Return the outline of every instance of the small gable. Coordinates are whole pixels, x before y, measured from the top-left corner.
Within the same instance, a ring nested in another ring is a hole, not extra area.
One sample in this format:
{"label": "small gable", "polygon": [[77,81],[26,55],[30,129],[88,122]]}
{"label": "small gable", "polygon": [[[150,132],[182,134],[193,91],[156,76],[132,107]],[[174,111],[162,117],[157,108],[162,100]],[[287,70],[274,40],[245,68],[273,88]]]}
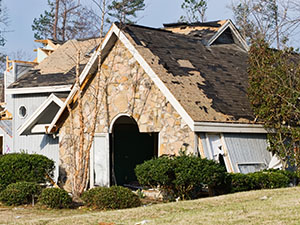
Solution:
{"label": "small gable", "polygon": [[244,48],[242,44],[236,36],[237,35],[234,35],[230,27],[229,27],[226,29],[221,34],[211,45],[215,45],[228,44],[235,44],[242,48]]}
{"label": "small gable", "polygon": [[49,126],[59,110],[63,104],[62,100],[58,97],[53,94],[48,97],[48,98],[27,120],[18,130],[19,135],[38,134],[46,133],[46,130]]}

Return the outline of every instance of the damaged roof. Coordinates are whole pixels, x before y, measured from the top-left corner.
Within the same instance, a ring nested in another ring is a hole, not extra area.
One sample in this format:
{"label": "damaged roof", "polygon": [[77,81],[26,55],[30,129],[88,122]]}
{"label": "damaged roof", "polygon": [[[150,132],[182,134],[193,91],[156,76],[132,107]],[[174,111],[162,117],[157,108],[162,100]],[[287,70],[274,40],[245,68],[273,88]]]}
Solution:
{"label": "damaged roof", "polygon": [[224,44],[217,41],[210,46],[205,46],[200,38],[193,35],[177,33],[163,30],[134,25],[127,25],[123,30],[128,39],[132,42],[139,53],[148,63],[194,121],[205,122],[231,122],[248,123],[255,120],[251,108],[247,95],[248,80],[247,69],[247,62],[248,56],[247,51],[235,43],[228,44]]}
{"label": "damaged roof", "polygon": [[191,36],[193,36],[200,39],[203,44],[206,45],[209,41],[219,30],[227,21],[228,20],[219,20],[217,21],[206,22],[200,23],[201,22],[191,23],[177,23],[163,24],[164,26],[163,30],[167,30],[175,33],[179,33]]}
{"label": "damaged roof", "polygon": [[67,85],[71,85],[74,83],[75,75],[75,67],[77,59],[77,54],[78,50],[81,52],[80,59],[81,68],[83,68],[88,61],[90,56],[91,51],[99,44],[99,38],[89,38],[91,39],[77,40],[70,40],[60,46],[49,56],[28,72],[19,78],[7,88],[16,88],[39,87],[48,86]]}

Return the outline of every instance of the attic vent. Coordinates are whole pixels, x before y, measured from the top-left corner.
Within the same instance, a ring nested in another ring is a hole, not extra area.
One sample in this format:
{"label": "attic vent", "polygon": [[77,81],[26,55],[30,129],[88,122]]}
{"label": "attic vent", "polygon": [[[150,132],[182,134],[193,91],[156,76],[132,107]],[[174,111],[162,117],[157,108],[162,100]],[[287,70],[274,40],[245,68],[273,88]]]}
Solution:
{"label": "attic vent", "polygon": [[195,69],[195,68],[189,60],[177,60],[177,62],[179,65],[181,67],[193,69]]}
{"label": "attic vent", "polygon": [[21,106],[20,106],[19,110],[19,114],[20,118],[25,118],[27,115],[27,110],[25,106],[23,105]]}

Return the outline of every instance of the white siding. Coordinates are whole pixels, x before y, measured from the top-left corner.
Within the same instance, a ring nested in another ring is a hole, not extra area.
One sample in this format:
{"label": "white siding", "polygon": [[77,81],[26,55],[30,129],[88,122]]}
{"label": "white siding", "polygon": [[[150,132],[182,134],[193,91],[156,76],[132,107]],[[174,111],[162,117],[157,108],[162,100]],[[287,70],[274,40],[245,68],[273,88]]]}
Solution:
{"label": "white siding", "polygon": [[[228,152],[229,158],[234,172],[238,172],[245,173],[254,172],[268,167],[268,165],[271,159],[271,155],[269,151],[267,151],[267,139],[266,134],[255,134],[233,133],[224,133],[223,136],[224,136],[225,146]],[[207,139],[211,136],[204,133],[197,133],[200,138],[203,149],[205,156],[209,159],[213,159],[211,152],[210,145],[209,147],[210,140]]]}
{"label": "white siding", "polygon": [[271,155],[269,151],[267,151],[267,139],[266,134],[224,134],[224,138],[229,151],[232,164],[235,172],[247,173],[256,171],[267,168],[271,159]]}
{"label": "white siding", "polygon": [[[17,132],[18,129],[35,111],[48,97],[51,93],[44,93],[46,94],[41,94],[13,95],[12,101],[13,101],[12,113],[13,115],[13,152],[19,152],[23,151],[29,153],[35,153],[44,155],[51,159],[55,161],[55,167],[56,165],[55,174],[55,181],[58,177],[59,161],[59,153],[58,138],[53,139],[53,135],[31,135],[19,136]],[[27,110],[27,115],[24,119],[19,116],[19,110],[20,106],[25,106]]]}

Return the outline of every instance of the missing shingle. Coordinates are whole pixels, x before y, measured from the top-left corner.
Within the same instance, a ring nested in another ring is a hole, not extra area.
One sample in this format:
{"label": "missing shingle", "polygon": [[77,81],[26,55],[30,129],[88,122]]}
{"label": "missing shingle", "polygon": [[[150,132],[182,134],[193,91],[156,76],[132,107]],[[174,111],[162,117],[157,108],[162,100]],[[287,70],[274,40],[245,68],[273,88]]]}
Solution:
{"label": "missing shingle", "polygon": [[193,69],[195,69],[195,68],[191,62],[188,60],[181,59],[177,60],[177,62],[179,65],[181,67]]}

